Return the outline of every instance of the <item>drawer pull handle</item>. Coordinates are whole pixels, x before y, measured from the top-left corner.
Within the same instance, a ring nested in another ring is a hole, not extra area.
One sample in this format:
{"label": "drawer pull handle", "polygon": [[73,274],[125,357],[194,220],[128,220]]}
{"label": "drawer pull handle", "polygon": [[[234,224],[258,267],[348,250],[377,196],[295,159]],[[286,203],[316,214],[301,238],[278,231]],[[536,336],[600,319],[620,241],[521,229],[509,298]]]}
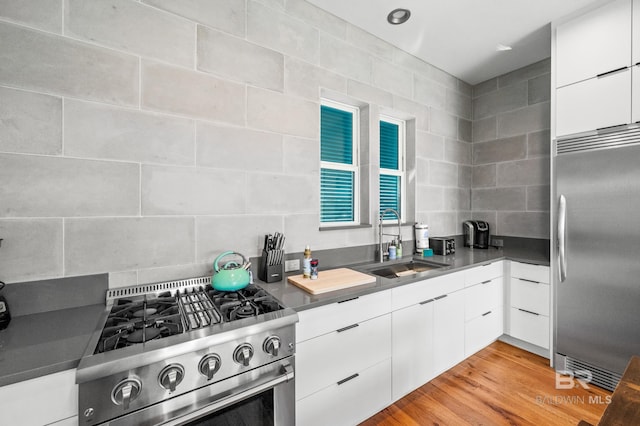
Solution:
{"label": "drawer pull handle", "polygon": [[482,285],[487,284],[491,282],[491,280],[488,280],[481,283]]}
{"label": "drawer pull handle", "polygon": [[489,311],[483,314],[482,315],[483,317],[488,315],[492,313],[492,311]]}
{"label": "drawer pull handle", "polygon": [[518,309],[518,310],[526,313],[538,316],[540,316],[540,314],[535,312],[530,311],[519,308]]}
{"label": "drawer pull handle", "polygon": [[538,281],[536,281],[528,279],[522,278],[517,278],[522,281],[536,284],[540,284],[540,282]]}
{"label": "drawer pull handle", "polygon": [[360,325],[356,323],[336,330],[338,333],[346,331],[350,329],[356,328]]}
{"label": "drawer pull handle", "polygon": [[623,67],[616,69],[596,75],[598,76],[596,77],[599,78],[622,71],[627,69],[627,67]]}
{"label": "drawer pull handle", "polygon": [[424,305],[432,302],[436,299],[430,299],[426,300],[418,303],[421,305]]}
{"label": "drawer pull handle", "polygon": [[434,300],[439,300],[447,297],[449,295],[444,294],[446,295],[442,295],[434,298]]}
{"label": "drawer pull handle", "polygon": [[349,381],[358,377],[360,375],[357,373],[348,377],[337,382],[337,385],[341,385]]}
{"label": "drawer pull handle", "polygon": [[336,302],[339,303],[343,303],[359,299],[359,296],[358,296],[351,298]]}

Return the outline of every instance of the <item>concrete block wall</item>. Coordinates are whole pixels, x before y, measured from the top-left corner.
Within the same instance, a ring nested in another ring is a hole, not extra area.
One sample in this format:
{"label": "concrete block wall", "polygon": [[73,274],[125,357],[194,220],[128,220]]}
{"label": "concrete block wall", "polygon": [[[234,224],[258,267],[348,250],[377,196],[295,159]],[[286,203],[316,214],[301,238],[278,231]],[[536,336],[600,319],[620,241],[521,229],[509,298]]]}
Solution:
{"label": "concrete block wall", "polygon": [[489,80],[473,87],[473,139],[472,202],[473,218],[489,221],[491,234],[522,237],[549,239],[550,157],[550,58]]}
{"label": "concrete block wall", "polygon": [[[259,254],[263,233],[281,231],[287,235],[286,251],[301,251],[306,244],[317,250],[376,243],[376,226],[340,231],[319,231],[319,101],[323,89],[372,105],[370,111],[393,111],[415,119],[416,172],[408,177],[415,179],[416,219],[430,224],[433,235],[459,234],[459,222],[471,216],[472,148],[472,89],[468,84],[301,0],[141,0],[82,1],[78,0],[21,1],[0,3],[0,239],[0,279],[9,282],[108,272],[113,287],[211,274],[211,262],[221,252],[231,248],[251,257]],[[411,225],[404,227],[405,239],[411,239]]]}

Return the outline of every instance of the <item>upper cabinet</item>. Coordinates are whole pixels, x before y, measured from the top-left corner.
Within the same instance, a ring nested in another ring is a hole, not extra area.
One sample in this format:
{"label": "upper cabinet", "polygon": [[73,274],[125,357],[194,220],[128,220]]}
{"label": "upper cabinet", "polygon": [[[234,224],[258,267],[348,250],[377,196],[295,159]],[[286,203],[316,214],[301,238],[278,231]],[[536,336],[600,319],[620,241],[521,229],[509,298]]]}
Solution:
{"label": "upper cabinet", "polygon": [[632,50],[633,48],[632,60],[632,64],[636,65],[640,65],[640,0],[634,0],[632,5],[633,13],[633,22],[632,27],[633,35]]}
{"label": "upper cabinet", "polygon": [[[617,0],[573,19],[558,26],[556,30],[556,88],[598,76],[599,75],[631,65],[631,42],[632,38],[631,15],[631,0]],[[640,47],[634,47],[637,51]]]}
{"label": "upper cabinet", "polygon": [[555,31],[555,41],[554,72],[556,84],[555,111],[556,122],[555,129],[555,137],[560,137],[633,123],[640,121],[640,14],[640,0],[615,0],[558,25]]}

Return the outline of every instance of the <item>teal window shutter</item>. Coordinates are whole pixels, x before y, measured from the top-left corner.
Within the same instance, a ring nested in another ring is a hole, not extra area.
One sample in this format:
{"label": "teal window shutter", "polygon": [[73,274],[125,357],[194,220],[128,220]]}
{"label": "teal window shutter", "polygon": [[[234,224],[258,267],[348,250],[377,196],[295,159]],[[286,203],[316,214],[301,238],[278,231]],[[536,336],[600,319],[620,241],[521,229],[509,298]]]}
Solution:
{"label": "teal window shutter", "polygon": [[321,108],[321,161],[345,164],[353,164],[353,114],[349,112],[322,105]]}
{"label": "teal window shutter", "polygon": [[[380,120],[380,127],[380,192],[379,196],[380,210],[383,211],[388,208],[392,208],[402,215],[401,208],[401,177],[396,173],[390,175],[389,171],[401,171],[400,156],[399,137],[400,127],[396,124]],[[388,213],[382,218],[385,220],[391,220],[395,219],[395,215]]]}
{"label": "teal window shutter", "polygon": [[384,169],[399,170],[399,126],[395,124],[383,121],[380,121],[380,167]]}
{"label": "teal window shutter", "polygon": [[354,126],[354,112],[335,108],[321,104],[321,126],[320,143],[321,147],[320,200],[320,209],[321,223],[353,223],[355,219],[355,191],[356,183],[354,156],[354,142],[353,138]]}
{"label": "teal window shutter", "polygon": [[[401,186],[401,178],[398,176],[380,174],[380,209],[383,211],[388,208],[392,208],[401,214],[401,202],[400,198]],[[395,215],[388,213],[382,218],[385,220],[396,220]]]}
{"label": "teal window shutter", "polygon": [[321,222],[354,222],[354,172],[330,169],[321,169]]}

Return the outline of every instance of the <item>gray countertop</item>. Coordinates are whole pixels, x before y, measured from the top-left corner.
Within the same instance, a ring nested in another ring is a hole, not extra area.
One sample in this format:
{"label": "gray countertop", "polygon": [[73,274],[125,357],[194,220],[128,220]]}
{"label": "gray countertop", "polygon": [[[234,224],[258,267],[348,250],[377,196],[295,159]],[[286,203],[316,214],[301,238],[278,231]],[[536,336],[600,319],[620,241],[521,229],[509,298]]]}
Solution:
{"label": "gray countertop", "polygon": [[[99,276],[79,277],[8,285],[5,292],[14,316],[7,329],[0,331],[0,386],[6,385],[70,369],[76,368],[105,308],[106,274]],[[527,248],[475,250],[460,247],[454,256],[433,256],[426,259],[449,264],[448,268],[414,276],[390,280],[379,278],[374,283],[320,295],[312,295],[284,281],[269,284],[258,281],[256,282],[287,306],[298,311],[309,309],[349,298],[389,289],[397,286],[499,260],[506,259],[549,266],[549,255]],[[358,269],[363,264],[344,265]],[[47,311],[53,302],[55,309]],[[90,302],[79,306],[81,300]],[[35,301],[28,305],[27,300]]]}
{"label": "gray countertop", "polygon": [[0,332],[0,386],[18,382],[70,369],[76,368],[101,315],[104,311],[105,304],[64,309],[21,316],[12,318],[8,328]]}
{"label": "gray countertop", "polygon": [[[506,250],[492,248],[485,250],[462,248],[458,248],[454,255],[444,256],[435,255],[424,259],[451,265],[446,268],[438,269],[416,275],[393,279],[387,279],[378,277],[374,283],[359,286],[317,295],[311,294],[290,283],[285,279],[281,281],[272,283],[256,282],[287,306],[297,311],[302,311],[354,297],[361,296],[449,273],[504,259],[549,266],[549,259],[547,255],[536,250],[530,250],[526,248],[515,248]],[[362,268],[363,264],[344,265],[365,272]],[[408,256],[399,261],[384,262],[387,264],[410,260],[412,256]]]}
{"label": "gray countertop", "polygon": [[108,282],[108,274],[99,274],[79,277],[73,277],[7,284],[3,293],[7,300],[12,317],[11,321],[6,329],[0,331],[0,386],[6,385],[70,369],[76,368],[105,308],[105,299]]}

